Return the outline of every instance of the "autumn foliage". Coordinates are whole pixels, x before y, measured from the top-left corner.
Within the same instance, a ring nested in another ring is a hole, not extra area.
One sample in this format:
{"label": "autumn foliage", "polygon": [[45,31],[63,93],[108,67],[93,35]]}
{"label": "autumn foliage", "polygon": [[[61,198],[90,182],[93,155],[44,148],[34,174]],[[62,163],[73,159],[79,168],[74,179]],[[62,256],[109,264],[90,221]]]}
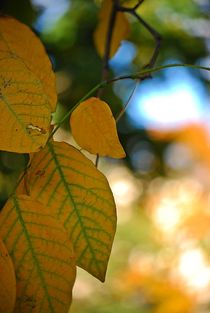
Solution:
{"label": "autumn foliage", "polygon": [[[74,147],[64,142],[57,142],[53,140],[52,114],[56,109],[57,100],[54,75],[50,61],[41,42],[27,26],[10,17],[0,17],[0,63],[1,67],[0,82],[1,139],[0,150],[21,153],[30,153],[30,159],[27,167],[21,175],[16,188],[1,211],[0,218],[0,313],[25,312],[68,312],[71,301],[71,296],[76,274],[76,265],[81,267],[100,280],[104,281],[116,227],[116,209],[112,193],[106,178],[87,157]],[[99,156],[108,156],[116,158],[125,158],[125,153],[119,141],[115,121],[108,104],[94,96],[76,105],[70,119],[72,134],[81,148]],[[95,33],[94,38],[99,55],[103,55],[105,33],[111,9],[111,1],[103,2],[99,25]],[[128,33],[128,22],[124,14],[120,13],[116,21],[121,31],[115,30],[111,50],[111,56],[115,53],[121,41]]]}
{"label": "autumn foliage", "polygon": [[[1,135],[0,150],[20,154],[28,154],[28,162],[0,213],[0,313],[67,313],[71,305],[73,289],[76,277],[76,267],[80,267],[100,281],[104,283],[116,229],[117,221],[115,201],[107,179],[97,166],[98,157],[107,157],[119,159],[126,157],[124,149],[119,139],[116,124],[123,114],[129,101],[118,115],[113,116],[111,103],[102,100],[103,88],[118,80],[129,79],[140,81],[151,77],[151,73],[173,65],[165,65],[154,68],[159,51],[161,38],[158,32],[142,19],[137,10],[143,1],[131,1],[103,0],[98,15],[98,23],[93,34],[92,41],[101,60],[102,80],[81,98],[77,100],[60,120],[53,119],[57,106],[56,80],[50,59],[41,41],[29,27],[9,16],[0,15],[0,108],[1,116],[0,131]],[[170,281],[166,282],[161,278],[154,276],[155,266],[150,273],[140,271],[137,267],[119,274],[124,288],[118,288],[120,297],[132,295],[131,289],[144,294],[146,300],[151,306],[156,305],[157,313],[190,312],[194,305],[192,298],[184,295],[179,287]],[[109,78],[109,59],[115,55],[122,41],[128,37],[131,28],[129,17],[135,19],[150,33],[155,45],[150,57],[136,74]],[[203,160],[209,165],[209,144],[206,130],[202,125],[193,124],[178,131],[168,132],[147,129],[148,135],[156,141],[175,140],[189,145],[197,158]],[[196,221],[200,221],[202,227],[201,235],[208,232],[209,214],[205,213],[201,217],[196,210],[194,215],[186,216],[187,232],[194,236],[198,230]],[[68,122],[76,147],[64,141],[56,141],[54,135],[64,122]],[[155,198],[151,197],[148,204],[152,215],[154,203],[162,202],[161,197],[156,191]],[[95,155],[95,163],[88,158],[86,152]],[[202,66],[188,65],[195,68],[208,69]],[[192,136],[198,139],[192,141]],[[181,63],[174,66],[183,66]]]}

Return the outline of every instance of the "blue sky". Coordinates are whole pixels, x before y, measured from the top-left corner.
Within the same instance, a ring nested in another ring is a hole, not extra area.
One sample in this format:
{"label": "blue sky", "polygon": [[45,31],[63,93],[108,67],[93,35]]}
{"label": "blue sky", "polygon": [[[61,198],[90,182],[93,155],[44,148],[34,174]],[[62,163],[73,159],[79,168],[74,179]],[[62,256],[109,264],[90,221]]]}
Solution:
{"label": "blue sky", "polygon": [[[127,112],[134,125],[137,127],[151,127],[159,129],[170,129],[175,128],[187,123],[205,120],[209,115],[210,111],[208,107],[208,95],[202,84],[196,76],[196,71],[188,68],[172,68],[164,70],[164,78],[160,78],[157,73],[154,74],[152,79],[146,80],[140,84],[130,102]],[[110,63],[116,75],[124,74],[124,70],[128,73],[133,69],[128,67],[130,63],[135,56],[135,47],[130,42],[124,42],[121,46],[119,50]],[[118,91],[116,91],[125,103],[124,95],[122,92],[123,88],[122,86]],[[167,63],[182,63],[178,60],[171,60]],[[126,85],[125,81],[121,83]]]}

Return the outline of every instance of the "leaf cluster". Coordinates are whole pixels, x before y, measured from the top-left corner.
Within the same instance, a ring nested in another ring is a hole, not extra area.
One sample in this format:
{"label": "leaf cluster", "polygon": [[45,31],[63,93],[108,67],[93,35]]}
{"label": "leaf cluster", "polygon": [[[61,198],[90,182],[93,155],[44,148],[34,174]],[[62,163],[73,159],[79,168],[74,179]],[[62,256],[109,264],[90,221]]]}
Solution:
{"label": "leaf cluster", "polygon": [[[10,17],[0,17],[0,61],[1,65],[0,78],[1,141],[0,150],[10,152],[30,154],[29,161],[18,182],[17,187],[11,195],[0,213],[0,274],[0,312],[67,312],[71,302],[71,296],[76,274],[76,265],[81,267],[100,280],[104,281],[116,227],[116,208],[112,193],[107,180],[91,161],[84,156],[78,149],[67,143],[54,141],[53,134],[62,124],[58,124],[53,131],[52,118],[52,113],[55,112],[57,99],[55,84],[55,78],[50,61],[41,42],[27,26]],[[70,119],[70,123],[73,136],[81,148],[98,155],[122,158],[125,154],[118,138],[115,121],[108,104],[96,97],[92,97],[76,105]]]}

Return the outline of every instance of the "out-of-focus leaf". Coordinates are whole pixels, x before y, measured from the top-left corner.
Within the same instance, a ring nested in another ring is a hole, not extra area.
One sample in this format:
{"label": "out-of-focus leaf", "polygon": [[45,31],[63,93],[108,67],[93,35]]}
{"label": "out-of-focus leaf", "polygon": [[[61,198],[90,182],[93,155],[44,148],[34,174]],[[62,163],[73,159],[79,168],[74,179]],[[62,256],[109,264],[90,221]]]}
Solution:
{"label": "out-of-focus leaf", "polygon": [[[112,9],[113,1],[111,0],[104,0],[102,4],[102,5],[99,17],[99,23],[94,33],[94,42],[97,50],[100,56],[103,57],[105,50],[107,34],[109,24],[110,16]],[[118,11],[115,21],[112,36],[111,42],[110,53],[109,57],[111,58],[116,52],[119,47],[122,40],[126,39],[129,33],[129,23],[124,13]]]}
{"label": "out-of-focus leaf", "polygon": [[76,254],[77,264],[102,281],[104,281],[116,226],[116,211],[113,196],[106,178],[103,174],[98,171],[91,161],[76,149],[68,144],[56,142],[50,142],[43,150],[35,154],[31,161],[31,165],[28,176],[28,189],[32,197],[39,200],[45,205],[49,206],[52,212],[54,212],[64,225],[74,246],[74,250]]}
{"label": "out-of-focus leaf", "polygon": [[107,103],[95,97],[92,97],[87,100],[81,103],[73,112],[70,118],[70,124],[73,136],[77,143],[84,149],[93,154],[98,154],[101,156],[109,156],[115,158],[121,158],[125,157],[125,153],[120,143],[117,133],[116,124],[114,118],[110,109]]}
{"label": "out-of-focus leaf", "polygon": [[35,35],[27,26],[12,18],[8,17],[0,17],[0,108],[1,116],[0,131],[1,135],[0,148],[2,150],[23,153],[38,151],[45,144],[48,137],[51,119],[51,114],[55,109],[56,102],[55,79],[48,56],[47,56],[43,46],[40,41]]}
{"label": "out-of-focus leaf", "polygon": [[209,131],[205,124],[197,123],[191,123],[189,124],[174,130],[148,130],[149,135],[156,140],[165,141],[175,141],[183,143],[189,147],[192,150],[194,158],[204,161],[210,168],[210,150],[209,135]]}
{"label": "out-of-focus leaf", "polygon": [[2,240],[0,238],[0,313],[12,313],[14,309],[15,302],[16,296],[16,282],[13,264],[8,252]]}
{"label": "out-of-focus leaf", "polygon": [[68,312],[71,301],[71,294],[75,278],[75,260],[71,245],[66,233],[59,221],[55,218],[49,208],[34,200],[27,196],[15,196],[8,200],[0,215],[0,233],[13,260],[17,279],[17,298],[14,312],[17,313],[41,312],[52,313]]}
{"label": "out-of-focus leaf", "polygon": [[164,278],[159,275],[155,274],[155,269],[151,267],[150,270],[142,271],[133,269],[123,273],[121,277],[121,280],[123,283],[119,291],[122,293],[126,294],[126,296],[134,294],[136,296],[137,293],[145,298],[144,301],[149,304],[153,306],[152,312],[157,313],[189,313],[193,312],[196,304],[195,299],[186,292],[185,293],[184,289],[174,283],[164,276]]}

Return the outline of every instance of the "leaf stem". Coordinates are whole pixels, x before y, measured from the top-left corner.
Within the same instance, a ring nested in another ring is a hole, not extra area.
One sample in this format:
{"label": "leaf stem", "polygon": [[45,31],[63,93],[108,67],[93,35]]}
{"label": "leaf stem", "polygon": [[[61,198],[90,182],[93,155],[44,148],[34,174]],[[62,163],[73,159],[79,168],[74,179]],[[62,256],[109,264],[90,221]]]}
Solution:
{"label": "leaf stem", "polygon": [[47,143],[49,142],[49,141],[60,127],[67,119],[80,103],[84,101],[89,97],[95,92],[101,88],[105,87],[107,85],[107,81],[104,81],[96,85],[89,91],[68,111],[60,121],[56,124],[54,125],[57,125],[51,133],[48,138]]}
{"label": "leaf stem", "polygon": [[143,80],[149,78],[150,78],[149,74],[161,71],[161,70],[169,68],[182,67],[186,67],[194,69],[199,69],[203,70],[210,71],[210,68],[208,67],[190,64],[185,64],[176,63],[172,64],[167,64],[162,66],[151,68],[144,69],[138,72],[131,74],[115,77],[111,79],[103,81],[100,83],[96,85],[81,98],[64,116],[56,125],[55,129],[50,133],[47,143],[50,140],[60,127],[69,117],[74,110],[78,107],[80,103],[84,101],[88,98],[93,95],[93,93],[97,91],[101,88],[103,88],[109,84],[122,80],[130,79],[135,80]]}
{"label": "leaf stem", "polygon": [[124,114],[127,109],[128,106],[131,100],[131,99],[133,96],[136,90],[138,84],[137,80],[136,82],[133,89],[132,90],[130,96],[129,96],[127,101],[126,103],[123,107],[119,114],[117,115],[115,119],[116,119],[116,123],[118,123],[121,118]]}
{"label": "leaf stem", "polygon": [[173,63],[175,64],[169,64],[157,67],[144,69],[140,71],[133,74],[131,74],[115,77],[114,78],[107,81],[106,81],[104,85],[115,82],[120,80],[131,79],[137,79],[141,80],[144,79],[149,78],[148,74],[149,74],[161,71],[161,70],[169,68],[182,67],[188,67],[194,69],[199,69],[203,70],[210,71],[210,67],[206,67],[197,65],[189,64],[183,64],[177,63],[179,64]]}

